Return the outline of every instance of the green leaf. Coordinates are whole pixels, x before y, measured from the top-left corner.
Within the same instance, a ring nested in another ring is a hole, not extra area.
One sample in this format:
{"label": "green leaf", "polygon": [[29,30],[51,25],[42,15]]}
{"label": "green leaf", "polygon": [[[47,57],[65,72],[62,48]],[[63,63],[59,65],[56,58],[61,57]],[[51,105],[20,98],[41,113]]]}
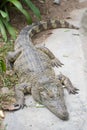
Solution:
{"label": "green leaf", "polygon": [[0,13],[3,18],[6,18],[7,17],[7,13],[1,10],[0,9]]}
{"label": "green leaf", "polygon": [[6,27],[6,29],[7,29],[9,33],[12,37],[14,40],[16,37],[16,29],[12,27],[10,23],[5,19],[2,20],[3,22]]}
{"label": "green leaf", "polygon": [[0,20],[0,29],[2,36],[6,43],[7,39],[7,36],[5,28],[3,23],[1,19]]}
{"label": "green leaf", "polygon": [[8,9],[6,5],[5,7],[5,11],[7,14],[7,18],[6,16],[7,21],[11,21],[10,20]]}
{"label": "green leaf", "polygon": [[23,8],[21,3],[17,0],[6,0],[9,2],[13,4],[20,12],[24,14],[26,18],[28,23],[31,24],[32,23],[32,19],[28,12]]}
{"label": "green leaf", "polygon": [[40,20],[41,18],[41,17],[39,9],[29,0],[24,0],[28,6],[34,13]]}
{"label": "green leaf", "polygon": [[3,60],[0,59],[0,64],[2,72],[5,72],[6,70],[6,65]]}
{"label": "green leaf", "polygon": [[8,0],[2,0],[2,2],[0,4],[0,9],[1,9],[6,5],[7,1]]}

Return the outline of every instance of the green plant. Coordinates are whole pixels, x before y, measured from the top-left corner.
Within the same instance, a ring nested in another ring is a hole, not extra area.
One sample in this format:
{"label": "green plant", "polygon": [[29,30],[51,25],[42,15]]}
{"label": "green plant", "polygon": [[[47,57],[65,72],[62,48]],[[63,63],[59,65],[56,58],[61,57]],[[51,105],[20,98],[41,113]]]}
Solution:
{"label": "green plant", "polygon": [[22,2],[24,2],[34,13],[37,17],[39,19],[41,19],[41,17],[39,9],[33,4],[31,0],[20,0],[22,1],[18,0],[0,0],[0,29],[2,36],[5,41],[7,41],[7,32],[6,32],[7,30],[14,40],[16,37],[16,29],[11,26],[10,21],[9,10],[13,9],[11,7],[13,6],[23,14],[26,18],[28,24],[31,24],[32,23],[32,19],[30,15],[23,7]]}
{"label": "green plant", "polygon": [[6,70],[6,65],[4,61],[5,60],[0,59],[0,78],[2,81],[4,85],[4,73]]}
{"label": "green plant", "polygon": [[0,59],[0,73],[2,73],[6,71],[6,66],[4,60]]}

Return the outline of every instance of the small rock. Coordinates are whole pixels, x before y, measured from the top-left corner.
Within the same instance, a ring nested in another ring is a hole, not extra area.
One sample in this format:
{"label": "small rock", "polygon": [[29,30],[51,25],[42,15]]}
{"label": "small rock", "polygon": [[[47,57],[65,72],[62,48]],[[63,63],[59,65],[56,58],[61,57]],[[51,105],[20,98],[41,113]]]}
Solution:
{"label": "small rock", "polygon": [[79,2],[83,2],[87,0],[79,0]]}
{"label": "small rock", "polygon": [[2,118],[6,117],[5,116],[2,110],[0,110],[0,117]]}
{"label": "small rock", "polygon": [[54,0],[54,4],[58,4],[59,5],[60,4],[60,0]]}
{"label": "small rock", "polygon": [[6,73],[7,75],[12,76],[14,73],[14,71],[12,70],[7,70]]}
{"label": "small rock", "polygon": [[63,57],[70,57],[68,55],[64,54],[63,53]]}
{"label": "small rock", "polygon": [[9,89],[7,87],[3,87],[2,89],[1,87],[1,93],[4,94],[8,94],[9,93]]}
{"label": "small rock", "polygon": [[36,106],[36,108],[40,108],[44,107],[44,105],[37,103]]}
{"label": "small rock", "polygon": [[43,0],[39,0],[39,2],[43,4],[45,2]]}

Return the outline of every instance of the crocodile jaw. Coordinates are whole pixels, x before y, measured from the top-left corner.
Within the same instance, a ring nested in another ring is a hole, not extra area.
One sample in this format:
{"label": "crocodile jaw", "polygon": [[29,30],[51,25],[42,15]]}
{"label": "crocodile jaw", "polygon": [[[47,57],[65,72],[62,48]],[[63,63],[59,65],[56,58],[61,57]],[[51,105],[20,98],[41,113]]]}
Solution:
{"label": "crocodile jaw", "polygon": [[59,87],[58,88],[55,84],[54,86],[49,87],[47,91],[44,89],[44,90],[40,92],[40,95],[41,103],[45,106],[53,113],[59,118],[63,120],[68,120],[69,119],[69,115],[65,104],[64,95],[63,88]]}
{"label": "crocodile jaw", "polygon": [[43,103],[44,105],[45,106],[54,114],[59,118],[63,120],[68,120],[69,118],[69,114],[65,105],[64,102],[60,102],[62,101],[58,99],[57,101],[57,98],[54,102],[54,100],[46,100],[42,101],[42,105]]}

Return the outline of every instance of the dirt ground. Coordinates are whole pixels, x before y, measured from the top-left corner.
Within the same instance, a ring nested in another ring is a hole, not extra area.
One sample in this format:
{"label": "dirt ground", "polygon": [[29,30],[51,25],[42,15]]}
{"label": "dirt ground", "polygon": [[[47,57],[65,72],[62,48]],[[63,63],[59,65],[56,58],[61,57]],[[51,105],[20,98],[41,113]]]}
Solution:
{"label": "dirt ground", "polygon": [[[53,19],[53,18],[58,19],[70,19],[70,16],[69,15],[72,10],[77,9],[84,7],[85,7],[85,2],[79,3],[78,1],[80,0],[61,0],[61,1],[60,5],[53,4],[53,0],[46,0],[45,3],[41,3],[40,0],[32,0],[34,4],[38,7],[41,13],[42,20]],[[19,30],[20,30],[27,24],[24,16],[20,13],[16,11],[15,12],[11,12],[11,23]],[[33,11],[31,11],[26,7],[25,7],[29,12],[31,14],[33,21],[34,22],[38,20],[32,12]]]}
{"label": "dirt ground", "polygon": [[[61,0],[61,1],[60,5],[55,4],[54,5],[53,0],[45,0],[45,3],[41,3],[40,0],[32,0],[33,2],[36,6],[37,7],[38,7],[41,13],[41,20],[47,21],[45,20],[50,19],[71,19],[70,16],[70,12],[74,10],[75,9],[79,9],[85,7],[87,4],[87,2],[83,2],[79,3],[79,0]],[[16,12],[11,12],[11,22],[14,27],[16,27],[16,30],[17,28],[19,33],[20,31],[23,27],[27,25],[26,18],[25,20],[24,14],[23,16],[20,12],[14,11]],[[41,33],[34,36],[33,41],[34,44],[41,43],[45,39],[51,34],[51,30],[43,32],[41,32]],[[28,13],[31,14],[33,22],[39,21],[38,20],[34,14],[33,14],[31,10],[29,10],[24,4],[24,8],[28,10],[26,11],[30,12]]]}

